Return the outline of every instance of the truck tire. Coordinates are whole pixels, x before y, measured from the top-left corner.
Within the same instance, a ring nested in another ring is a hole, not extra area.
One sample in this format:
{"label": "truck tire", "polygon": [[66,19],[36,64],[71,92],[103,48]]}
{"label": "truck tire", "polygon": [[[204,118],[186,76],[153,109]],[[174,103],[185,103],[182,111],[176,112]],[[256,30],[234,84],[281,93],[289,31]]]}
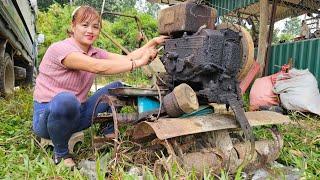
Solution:
{"label": "truck tire", "polygon": [[14,65],[12,60],[9,54],[7,53],[5,53],[3,57],[0,57],[0,92],[1,96],[5,96],[12,93],[14,89],[15,76],[14,73]]}
{"label": "truck tire", "polygon": [[31,66],[27,66],[26,69],[26,78],[24,84],[23,82],[23,86],[34,86],[35,84],[35,79],[37,75],[37,70],[33,65]]}

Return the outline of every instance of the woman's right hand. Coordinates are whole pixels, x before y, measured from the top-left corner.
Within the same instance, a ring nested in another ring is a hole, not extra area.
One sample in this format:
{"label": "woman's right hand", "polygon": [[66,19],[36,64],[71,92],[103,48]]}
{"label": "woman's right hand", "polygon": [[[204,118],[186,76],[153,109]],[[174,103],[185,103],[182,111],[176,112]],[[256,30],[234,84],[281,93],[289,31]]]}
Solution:
{"label": "woman's right hand", "polygon": [[142,58],[143,62],[144,65],[148,64],[153,61],[156,57],[158,52],[157,49],[153,48],[147,48]]}

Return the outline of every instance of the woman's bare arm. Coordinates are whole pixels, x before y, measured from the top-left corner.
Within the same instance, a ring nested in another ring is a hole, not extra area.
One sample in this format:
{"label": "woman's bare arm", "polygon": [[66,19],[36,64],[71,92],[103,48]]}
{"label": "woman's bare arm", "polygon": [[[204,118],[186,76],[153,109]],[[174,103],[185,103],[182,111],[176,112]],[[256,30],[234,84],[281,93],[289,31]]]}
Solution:
{"label": "woman's bare arm", "polygon": [[71,69],[74,69],[86,71],[99,74],[113,74],[125,72],[132,70],[133,68],[140,67],[147,64],[148,63],[150,59],[154,59],[157,53],[158,52],[154,49],[148,49],[141,58],[132,61],[131,57],[127,56],[123,56],[119,55],[118,57],[120,59],[99,59],[94,58],[78,52],[74,52],[67,55],[65,59],[62,62],[62,64]]}

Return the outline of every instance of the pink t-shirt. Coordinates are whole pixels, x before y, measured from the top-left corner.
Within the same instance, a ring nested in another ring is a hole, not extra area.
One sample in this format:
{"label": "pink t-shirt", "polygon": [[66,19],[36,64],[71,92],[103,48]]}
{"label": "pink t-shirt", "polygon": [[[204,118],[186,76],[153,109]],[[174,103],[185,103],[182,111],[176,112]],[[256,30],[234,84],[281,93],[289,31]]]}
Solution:
{"label": "pink t-shirt", "polygon": [[[52,98],[56,95],[61,92],[69,92],[74,94],[81,103],[85,102],[87,98],[87,95],[93,83],[95,75],[94,73],[78,70],[73,70],[68,68],[62,64],[62,60],[69,54],[73,52],[80,52],[86,54],[86,53],[77,46],[75,42],[72,38],[68,38],[64,40],[53,44],[47,49],[47,50],[40,64],[39,69],[39,73],[37,77],[36,82],[34,93],[34,100],[38,102],[50,102]],[[107,56],[107,51],[97,48],[91,46],[87,54],[88,55],[95,58],[100,59],[105,59]]]}

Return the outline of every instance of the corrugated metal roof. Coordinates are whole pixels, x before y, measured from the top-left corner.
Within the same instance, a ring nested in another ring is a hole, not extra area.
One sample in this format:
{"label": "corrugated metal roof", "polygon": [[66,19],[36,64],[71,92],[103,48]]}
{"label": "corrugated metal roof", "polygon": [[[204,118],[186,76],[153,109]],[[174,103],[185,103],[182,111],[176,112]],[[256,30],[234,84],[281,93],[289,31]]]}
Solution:
{"label": "corrugated metal roof", "polygon": [[[220,16],[224,15],[235,16],[237,17],[239,13],[241,17],[246,19],[251,16],[259,17],[260,13],[259,11],[260,9],[259,0],[207,0],[207,2],[212,2],[213,6],[217,8],[219,15]],[[275,20],[277,21],[289,17],[295,17],[307,13],[319,13],[320,5],[320,0],[280,0],[277,5],[277,10]],[[272,7],[272,2],[269,2],[269,10],[271,13]]]}
{"label": "corrugated metal roof", "polygon": [[275,45],[273,45],[271,49],[271,53],[269,61],[268,74],[272,74],[277,72],[280,70],[280,66],[287,63],[289,58],[293,58],[294,67],[298,69],[308,69],[316,77],[318,81],[318,85],[320,86],[320,39],[312,39],[296,42],[286,43]]}
{"label": "corrugated metal roof", "polygon": [[[260,0],[202,0],[197,1],[201,3],[209,4],[216,8],[219,16],[227,15],[230,16],[234,16],[238,17],[238,13],[244,20],[250,16],[259,17],[260,15],[260,6],[259,4]],[[276,21],[290,17],[295,17],[307,13],[320,13],[319,8],[320,10],[320,0],[278,0],[276,16],[275,19]],[[155,2],[165,4],[175,4],[187,1],[185,0],[146,0],[150,2]],[[269,0],[269,10],[271,13],[272,7],[272,1]]]}
{"label": "corrugated metal roof", "polygon": [[217,9],[219,17],[220,16],[224,16],[222,15],[228,14],[236,9],[244,8],[245,7],[249,5],[260,1],[258,0],[211,0],[211,5],[212,3],[213,7]]}

